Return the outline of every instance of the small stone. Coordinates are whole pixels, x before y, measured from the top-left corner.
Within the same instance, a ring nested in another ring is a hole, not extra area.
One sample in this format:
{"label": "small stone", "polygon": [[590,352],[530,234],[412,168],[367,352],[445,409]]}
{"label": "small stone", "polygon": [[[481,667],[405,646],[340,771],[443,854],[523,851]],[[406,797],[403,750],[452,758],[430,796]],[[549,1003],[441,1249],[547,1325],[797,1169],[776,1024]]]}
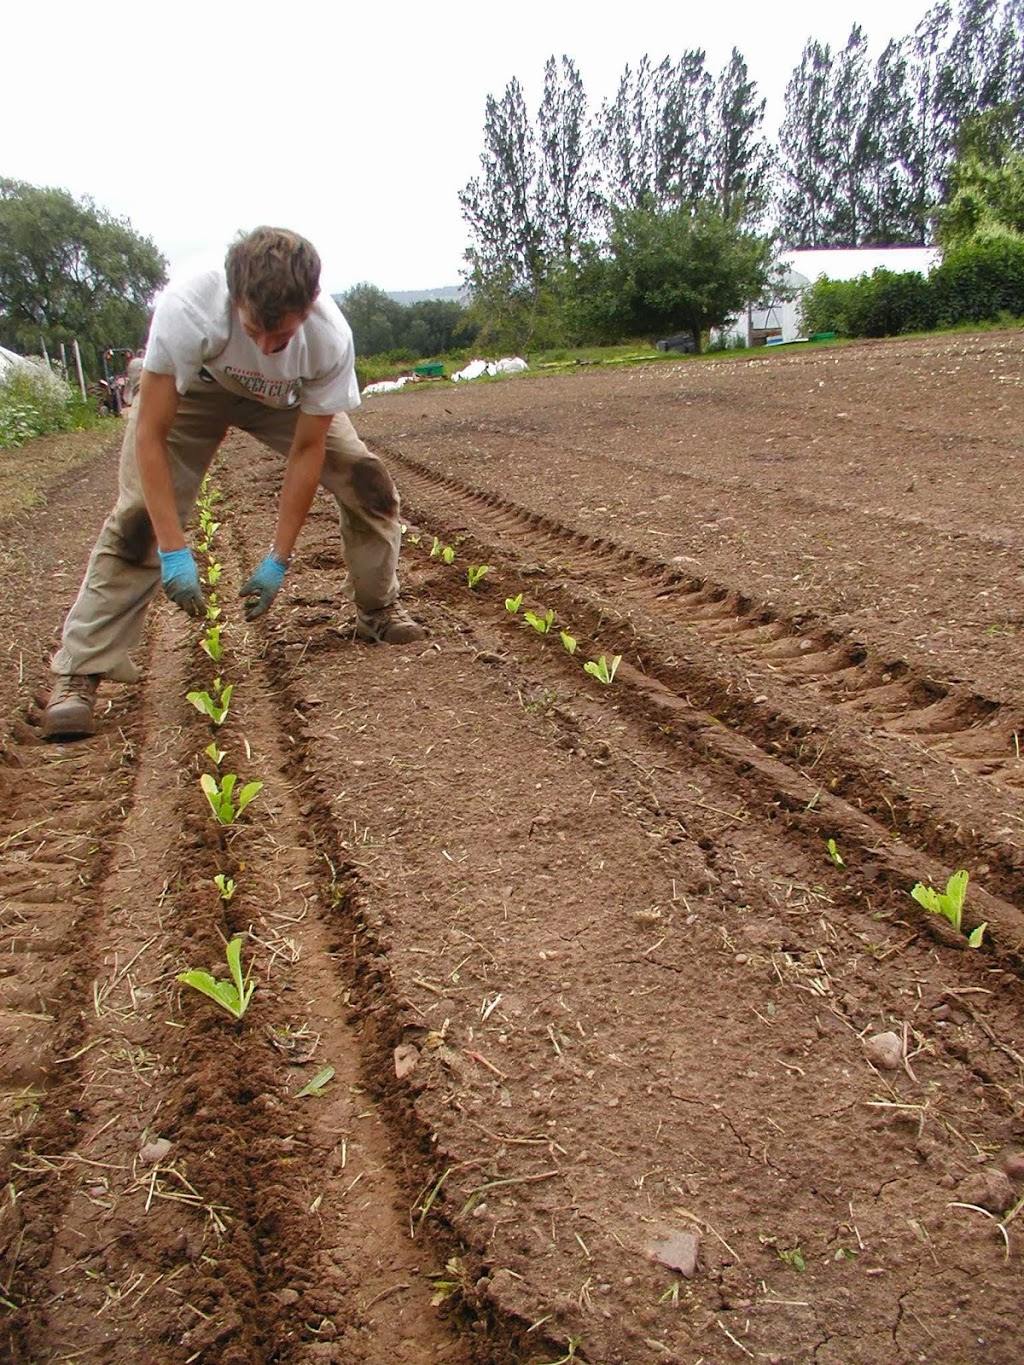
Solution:
{"label": "small stone", "polygon": [[893,1032],[885,1032],[866,1039],[864,1045],[870,1061],[877,1066],[892,1070],[898,1069],[903,1059],[903,1046],[901,1037]]}
{"label": "small stone", "polygon": [[412,1044],[401,1044],[394,1049],[394,1060],[395,1072],[397,1079],[402,1080],[415,1070],[420,1058],[419,1050]]}
{"label": "small stone", "polygon": [[962,1202],[975,1205],[997,1215],[1005,1213],[1012,1207],[1016,1200],[1016,1192],[1010,1180],[1004,1171],[991,1167],[972,1174],[960,1187],[959,1192]]}
{"label": "small stone", "polygon": [[160,1163],[171,1151],[172,1143],[164,1138],[158,1138],[144,1144],[139,1150],[139,1159],[143,1165],[154,1165]]}
{"label": "small stone", "polygon": [[648,1254],[652,1260],[678,1272],[688,1279],[693,1278],[696,1271],[700,1244],[699,1234],[692,1232],[670,1232],[664,1239],[648,1246]]}
{"label": "small stone", "polygon": [[290,1306],[296,1303],[300,1296],[296,1290],[290,1288],[286,1288],[276,1292],[275,1297],[280,1304],[284,1307]]}
{"label": "small stone", "polygon": [[1024,1180],[1024,1153],[1018,1149],[1007,1149],[998,1157],[998,1165],[1011,1180]]}

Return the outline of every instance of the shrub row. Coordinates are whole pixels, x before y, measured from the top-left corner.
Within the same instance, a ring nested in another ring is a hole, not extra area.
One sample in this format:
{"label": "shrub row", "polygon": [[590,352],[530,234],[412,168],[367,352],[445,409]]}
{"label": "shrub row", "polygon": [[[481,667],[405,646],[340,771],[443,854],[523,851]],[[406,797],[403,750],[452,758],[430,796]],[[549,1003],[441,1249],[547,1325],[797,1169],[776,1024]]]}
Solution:
{"label": "shrub row", "polygon": [[927,278],[917,272],[895,272],[882,268],[849,281],[818,280],[804,293],[801,308],[805,333],[832,331],[846,337],[883,337],[964,324],[1024,317],[1024,238],[1008,235],[976,240],[947,251],[941,264]]}
{"label": "shrub row", "polygon": [[53,432],[77,430],[97,424],[98,418],[91,405],[82,403],[71,387],[41,364],[25,363],[11,366],[0,378],[0,450],[16,448],[33,438]]}

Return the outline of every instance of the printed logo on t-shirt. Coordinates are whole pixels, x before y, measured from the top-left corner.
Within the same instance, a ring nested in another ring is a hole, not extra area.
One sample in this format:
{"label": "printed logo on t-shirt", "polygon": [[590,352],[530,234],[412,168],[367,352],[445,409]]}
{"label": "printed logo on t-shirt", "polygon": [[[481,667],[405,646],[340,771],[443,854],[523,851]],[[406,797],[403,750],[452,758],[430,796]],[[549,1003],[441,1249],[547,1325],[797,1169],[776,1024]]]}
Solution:
{"label": "printed logo on t-shirt", "polygon": [[274,407],[287,408],[297,405],[300,397],[299,382],[294,379],[269,379],[257,372],[226,365],[223,372],[236,382],[240,384],[257,400]]}

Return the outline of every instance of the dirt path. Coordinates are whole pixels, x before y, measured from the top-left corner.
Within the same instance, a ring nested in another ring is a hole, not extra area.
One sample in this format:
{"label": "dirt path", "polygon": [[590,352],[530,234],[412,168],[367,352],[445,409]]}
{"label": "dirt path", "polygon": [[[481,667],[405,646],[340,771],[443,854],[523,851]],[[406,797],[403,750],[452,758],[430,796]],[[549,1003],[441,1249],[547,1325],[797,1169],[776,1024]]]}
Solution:
{"label": "dirt path", "polygon": [[[42,747],[32,725],[47,649],[91,541],[110,468],[7,526],[17,611],[4,619],[11,729],[3,754],[0,907],[4,1207],[0,1217],[0,1292],[10,1311],[1,1349],[13,1361],[328,1362],[819,1362],[824,1365],[1017,1361],[1024,1125],[1020,590],[1024,542],[1007,490],[1024,408],[1024,347],[1016,333],[455,388],[429,387],[366,405],[359,428],[390,461],[405,497],[405,597],[431,631],[426,644],[390,650],[353,643],[332,506],[318,502],[284,594],[265,624],[245,627],[233,594],[269,538],[279,471],[272,456],[234,436],[216,473],[231,715],[218,731],[184,697],[216,674],[190,624],[164,605],[151,616],[144,685],[102,690],[112,706],[94,742]],[[240,1027],[177,983],[187,966],[224,971],[222,941],[242,931],[258,989]],[[220,768],[265,784],[243,821],[225,831],[213,822],[198,782],[209,742],[226,751]],[[988,922],[980,951],[908,895],[918,879],[940,887],[956,867],[971,871],[964,929]],[[623,658],[608,687],[581,668],[599,656]],[[335,1071],[319,1098],[295,1094],[326,1065]],[[41,552],[59,573],[42,585],[32,571]],[[555,614],[546,634],[527,625],[525,611]],[[232,901],[217,896],[216,872],[236,877]]]}

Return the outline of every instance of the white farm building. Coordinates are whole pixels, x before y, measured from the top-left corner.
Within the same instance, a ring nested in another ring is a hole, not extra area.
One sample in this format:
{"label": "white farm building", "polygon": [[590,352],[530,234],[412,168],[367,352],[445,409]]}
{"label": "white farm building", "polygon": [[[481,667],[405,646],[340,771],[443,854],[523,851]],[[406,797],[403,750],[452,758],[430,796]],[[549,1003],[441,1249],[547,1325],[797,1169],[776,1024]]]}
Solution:
{"label": "white farm building", "polygon": [[747,312],[722,332],[726,341],[741,341],[751,346],[794,341],[800,337],[800,293],[812,283],[824,276],[837,281],[851,280],[881,267],[897,273],[912,272],[927,274],[941,260],[938,248],[893,246],[889,247],[837,248],[796,250],[780,256],[787,293],[793,292],[793,298],[778,298],[749,306]]}

